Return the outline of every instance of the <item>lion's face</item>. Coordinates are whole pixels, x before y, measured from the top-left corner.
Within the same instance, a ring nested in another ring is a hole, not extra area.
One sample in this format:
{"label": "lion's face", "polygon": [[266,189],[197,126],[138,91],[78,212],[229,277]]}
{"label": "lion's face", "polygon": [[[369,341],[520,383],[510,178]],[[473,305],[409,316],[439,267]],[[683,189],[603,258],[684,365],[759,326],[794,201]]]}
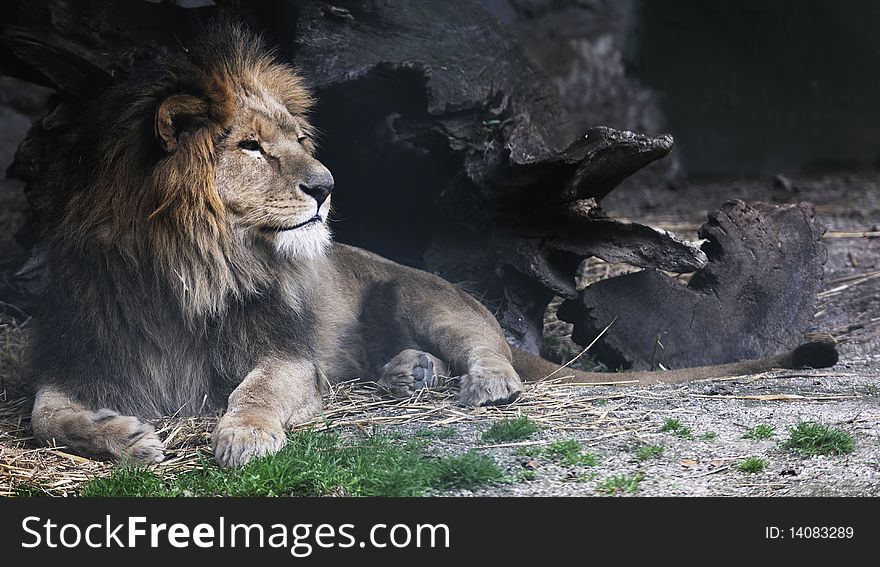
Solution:
{"label": "lion's face", "polygon": [[298,109],[285,106],[270,94],[251,92],[238,97],[238,111],[225,139],[217,148],[217,164],[215,170],[215,183],[234,230],[252,241],[263,241],[278,253],[286,256],[311,258],[322,255],[330,244],[331,236],[327,221],[331,205],[330,193],[335,182],[328,169],[314,157],[315,148],[312,127]]}

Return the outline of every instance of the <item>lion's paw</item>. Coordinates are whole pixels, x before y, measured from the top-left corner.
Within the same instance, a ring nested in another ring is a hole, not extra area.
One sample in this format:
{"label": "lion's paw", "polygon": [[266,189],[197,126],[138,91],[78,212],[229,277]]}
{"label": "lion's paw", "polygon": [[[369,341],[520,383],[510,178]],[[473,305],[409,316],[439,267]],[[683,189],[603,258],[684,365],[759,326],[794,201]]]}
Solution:
{"label": "lion's paw", "polygon": [[440,377],[445,376],[448,370],[444,362],[428,353],[408,348],[393,358],[383,367],[381,376],[378,381],[378,385],[395,397],[409,397],[419,390],[438,386],[440,382]]}
{"label": "lion's paw", "polygon": [[153,426],[133,416],[124,416],[110,409],[102,409],[95,411],[85,412],[85,419],[89,421],[89,426],[84,428],[80,427],[75,429],[81,433],[85,433],[83,437],[88,438],[95,447],[91,452],[87,447],[85,452],[101,453],[100,447],[105,447],[112,457],[138,464],[154,464],[162,461],[164,457],[164,445],[157,435]]}
{"label": "lion's paw", "polygon": [[508,361],[500,361],[496,364],[485,363],[472,367],[467,374],[460,377],[460,389],[459,398],[462,404],[473,406],[500,405],[510,403],[517,399],[523,390],[523,385],[518,375]]}
{"label": "lion's paw", "polygon": [[214,431],[213,440],[215,458],[219,465],[226,468],[231,468],[244,466],[252,459],[278,452],[286,443],[287,438],[281,423],[274,420],[265,418],[226,414],[220,421]]}

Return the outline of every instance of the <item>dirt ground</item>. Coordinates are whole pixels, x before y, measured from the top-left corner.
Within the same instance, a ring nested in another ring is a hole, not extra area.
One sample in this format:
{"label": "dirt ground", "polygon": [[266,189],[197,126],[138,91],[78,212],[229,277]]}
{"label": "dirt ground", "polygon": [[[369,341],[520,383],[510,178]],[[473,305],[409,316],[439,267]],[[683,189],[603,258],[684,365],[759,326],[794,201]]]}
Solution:
{"label": "dirt ground", "polygon": [[[427,429],[452,428],[452,433],[432,440],[432,451],[457,454],[475,448],[489,453],[510,475],[511,483],[449,494],[489,496],[597,496],[613,477],[641,478],[630,494],[641,496],[877,496],[880,491],[880,276],[880,171],[843,175],[801,176],[775,183],[771,178],[694,184],[657,188],[634,182],[613,192],[604,204],[611,215],[662,227],[692,238],[708,212],[730,198],[771,201],[812,201],[828,230],[825,239],[828,249],[825,289],[819,299],[814,330],[833,334],[840,343],[841,363],[823,371],[787,372],[705,381],[682,386],[627,387],[538,385],[530,387],[522,399],[505,408],[466,409],[456,405],[453,390],[426,394],[405,402],[383,400],[367,387],[342,385],[330,398],[321,423],[357,436],[376,430],[408,436]],[[50,494],[75,494],[78,486],[92,476],[107,474],[112,466],[68,455],[59,449],[37,449],[30,444],[25,404],[1,392],[17,376],[28,323],[15,318],[15,311],[7,308],[0,318],[0,494],[12,494],[20,483],[39,486]],[[783,447],[788,428],[800,420],[820,422],[848,432],[855,440],[854,452],[842,456],[802,457]],[[168,475],[191,466],[205,448],[212,421],[164,421],[158,425],[167,442],[168,458],[157,470]],[[493,421],[519,415],[529,415],[542,429],[529,440],[491,444],[480,437]],[[566,466],[540,452],[553,441],[572,439],[579,441],[584,451],[596,455],[597,465]],[[16,224],[22,219],[16,187],[7,183],[0,187],[0,225]],[[759,424],[775,427],[775,436],[762,442],[742,438],[744,433]],[[626,268],[593,261],[586,273],[592,280]],[[736,466],[747,457],[763,458],[767,464],[763,473],[744,473]],[[692,430],[690,437],[660,430],[669,418]],[[662,453],[640,461],[637,451],[646,445],[662,446]]]}

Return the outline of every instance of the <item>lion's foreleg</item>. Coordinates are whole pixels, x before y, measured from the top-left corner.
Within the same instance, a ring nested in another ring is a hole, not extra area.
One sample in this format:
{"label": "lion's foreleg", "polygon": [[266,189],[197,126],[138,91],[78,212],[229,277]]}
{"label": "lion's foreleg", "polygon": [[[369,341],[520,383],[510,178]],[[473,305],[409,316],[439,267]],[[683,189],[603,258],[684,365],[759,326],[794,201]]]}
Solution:
{"label": "lion's foreleg", "polygon": [[446,292],[439,302],[425,301],[409,309],[405,317],[418,343],[447,363],[453,373],[460,375],[460,401],[467,406],[491,405],[508,403],[516,399],[524,389],[519,376],[511,364],[511,351],[497,322],[485,308],[463,293]]}
{"label": "lion's foreleg", "polygon": [[111,409],[103,408],[93,410],[81,404],[54,386],[44,386],[38,389],[32,414],[32,428],[37,441],[45,445],[63,447],[72,452],[96,459],[126,459],[139,463],[153,463],[163,460],[163,445],[152,426],[136,417],[121,415]]}
{"label": "lion's foreleg", "polygon": [[450,343],[450,349],[458,352],[460,362],[456,365],[461,368],[459,380],[459,399],[464,405],[477,406],[507,404],[517,399],[523,390],[521,379],[512,366],[508,348],[501,334],[496,335],[491,331],[485,334],[471,333],[463,334],[455,343]]}
{"label": "lion's foreleg", "polygon": [[303,361],[272,360],[265,362],[249,373],[238,387],[230,395],[226,412],[214,430],[213,438],[215,458],[220,465],[226,467],[242,466],[253,458],[277,452],[286,444],[286,428],[309,420],[320,414],[322,408],[320,374],[314,363]]}

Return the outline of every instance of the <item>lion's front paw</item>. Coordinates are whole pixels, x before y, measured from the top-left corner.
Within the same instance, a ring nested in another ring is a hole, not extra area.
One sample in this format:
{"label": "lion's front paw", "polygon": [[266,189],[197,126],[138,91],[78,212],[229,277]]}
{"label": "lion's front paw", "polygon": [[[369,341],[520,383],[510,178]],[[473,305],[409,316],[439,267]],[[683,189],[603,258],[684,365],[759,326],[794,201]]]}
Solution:
{"label": "lion's front paw", "polygon": [[410,397],[420,389],[436,387],[440,381],[440,376],[446,375],[447,368],[445,363],[429,353],[412,349],[402,351],[383,367],[382,374],[378,382],[381,387],[395,397]]}
{"label": "lion's front paw", "polygon": [[[83,453],[100,453],[103,446],[113,458],[125,460],[138,464],[154,464],[162,461],[164,447],[153,426],[133,416],[123,416],[109,409],[102,409],[95,411],[86,411],[84,417],[88,426],[75,428],[86,441]],[[93,450],[88,445],[94,446]]]}
{"label": "lion's front paw", "polygon": [[280,450],[286,444],[286,435],[281,423],[275,420],[259,417],[231,414],[227,413],[219,422],[214,432],[213,441],[215,457],[219,465],[226,468],[241,467],[248,463],[251,459],[274,453]]}
{"label": "lion's front paw", "polygon": [[512,402],[519,397],[523,390],[523,386],[517,373],[507,361],[500,361],[496,364],[488,363],[482,364],[472,367],[469,372],[460,378],[460,401],[466,405],[477,406],[506,404]]}

